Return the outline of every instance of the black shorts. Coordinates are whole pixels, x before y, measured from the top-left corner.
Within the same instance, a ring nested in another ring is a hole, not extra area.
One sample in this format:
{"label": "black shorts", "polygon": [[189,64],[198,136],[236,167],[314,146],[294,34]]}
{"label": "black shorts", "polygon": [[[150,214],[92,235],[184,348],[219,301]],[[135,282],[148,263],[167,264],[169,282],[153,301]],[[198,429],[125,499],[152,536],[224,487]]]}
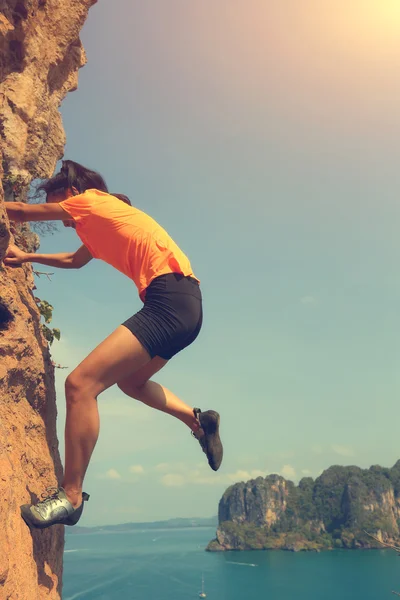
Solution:
{"label": "black shorts", "polygon": [[202,324],[202,298],[199,284],[196,279],[176,273],[169,273],[155,278],[150,284],[146,290],[144,305],[141,310],[122,324],[133,333],[151,356],[159,356],[165,359],[169,359],[193,342],[199,334]]}

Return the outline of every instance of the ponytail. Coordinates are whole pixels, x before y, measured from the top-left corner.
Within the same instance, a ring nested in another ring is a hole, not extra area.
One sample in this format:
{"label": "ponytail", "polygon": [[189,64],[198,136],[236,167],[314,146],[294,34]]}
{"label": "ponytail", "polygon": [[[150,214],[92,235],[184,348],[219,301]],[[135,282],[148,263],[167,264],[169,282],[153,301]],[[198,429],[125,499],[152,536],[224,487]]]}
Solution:
{"label": "ponytail", "polygon": [[103,178],[100,174],[85,167],[71,160],[64,160],[60,172],[37,187],[37,191],[49,194],[61,190],[76,188],[79,194],[89,189],[96,189],[104,192],[108,192],[107,186]]}

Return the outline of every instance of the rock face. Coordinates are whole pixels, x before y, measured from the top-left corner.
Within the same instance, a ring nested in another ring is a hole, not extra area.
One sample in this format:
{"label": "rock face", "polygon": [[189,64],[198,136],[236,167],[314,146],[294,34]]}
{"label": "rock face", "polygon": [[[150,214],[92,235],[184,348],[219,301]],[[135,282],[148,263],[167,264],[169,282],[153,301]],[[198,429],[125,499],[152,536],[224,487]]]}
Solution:
{"label": "rock face", "polygon": [[9,241],[14,238],[21,247],[31,250],[38,248],[38,238],[25,226],[16,226],[11,231],[3,206],[3,196],[8,200],[25,200],[29,185],[34,178],[50,176],[63,153],[65,137],[58,108],[66,92],[76,89],[78,69],[86,62],[79,34],[93,0],[0,0],[0,173],[2,181],[0,188],[0,582],[0,599],[18,600],[57,599],[61,597],[62,563],[64,540],[63,528],[59,526],[43,531],[30,531],[20,517],[19,505],[35,500],[47,487],[58,485],[62,475],[56,430],[56,410],[53,368],[47,343],[41,333],[40,317],[32,292],[34,285],[31,267],[7,268],[1,262]]}
{"label": "rock face", "polygon": [[208,546],[209,551],[261,549],[273,548],[291,550],[317,550],[335,548],[371,548],[380,547],[379,543],[370,537],[366,531],[385,543],[400,544],[400,460],[390,469],[375,466],[364,470],[357,467],[332,466],[314,481],[310,478],[301,479],[298,486],[277,475],[236,484],[227,489],[219,504],[219,524],[216,537]]}

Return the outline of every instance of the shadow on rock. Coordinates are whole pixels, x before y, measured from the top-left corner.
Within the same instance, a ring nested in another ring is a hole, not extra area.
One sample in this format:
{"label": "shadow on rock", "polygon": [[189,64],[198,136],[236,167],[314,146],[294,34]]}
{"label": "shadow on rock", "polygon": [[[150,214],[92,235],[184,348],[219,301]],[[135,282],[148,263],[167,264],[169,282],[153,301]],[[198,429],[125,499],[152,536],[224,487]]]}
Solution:
{"label": "shadow on rock", "polygon": [[[51,592],[54,591],[55,586],[58,593],[61,599],[62,585],[62,567],[64,544],[64,525],[55,525],[43,530],[30,527],[33,544],[33,557],[37,566],[38,584],[46,588]],[[35,504],[41,499],[37,495],[27,490],[31,498],[30,503]]]}

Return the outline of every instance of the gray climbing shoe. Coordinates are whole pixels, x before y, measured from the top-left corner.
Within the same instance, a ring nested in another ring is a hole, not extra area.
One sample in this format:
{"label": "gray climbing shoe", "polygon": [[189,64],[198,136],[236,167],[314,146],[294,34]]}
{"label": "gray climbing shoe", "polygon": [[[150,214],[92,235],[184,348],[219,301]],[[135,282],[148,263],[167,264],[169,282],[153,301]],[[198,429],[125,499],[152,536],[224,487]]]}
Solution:
{"label": "gray climbing shoe", "polygon": [[203,412],[196,407],[193,411],[196,418],[199,424],[199,430],[196,432],[192,432],[194,437],[198,440],[203,450],[207,456],[208,462],[210,466],[214,471],[218,470],[221,464],[223,456],[223,448],[219,434],[219,429],[220,415],[215,411],[211,410]]}
{"label": "gray climbing shoe", "polygon": [[82,514],[83,510],[84,502],[89,500],[89,495],[83,492],[82,497],[82,503],[79,507],[75,509],[68,499],[64,490],[61,486],[60,488],[47,488],[48,495],[41,494],[44,499],[33,505],[26,504],[21,506],[21,515],[27,525],[42,529],[49,527],[56,524],[60,524],[72,526],[78,522]]}

